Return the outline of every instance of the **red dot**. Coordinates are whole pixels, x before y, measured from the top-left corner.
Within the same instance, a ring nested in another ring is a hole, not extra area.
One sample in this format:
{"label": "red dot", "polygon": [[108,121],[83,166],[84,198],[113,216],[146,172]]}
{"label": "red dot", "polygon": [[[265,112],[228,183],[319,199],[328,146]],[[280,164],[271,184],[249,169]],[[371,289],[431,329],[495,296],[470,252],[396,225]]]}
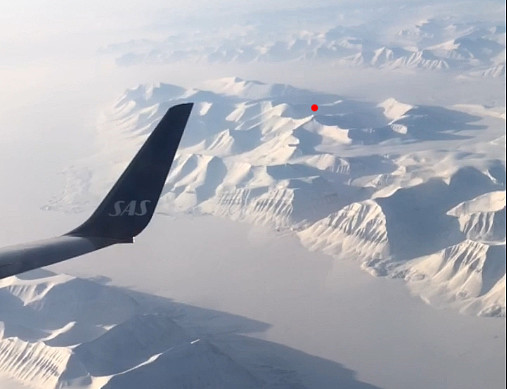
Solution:
{"label": "red dot", "polygon": [[319,109],[318,105],[314,104],[311,106],[311,110],[315,112],[316,111]]}

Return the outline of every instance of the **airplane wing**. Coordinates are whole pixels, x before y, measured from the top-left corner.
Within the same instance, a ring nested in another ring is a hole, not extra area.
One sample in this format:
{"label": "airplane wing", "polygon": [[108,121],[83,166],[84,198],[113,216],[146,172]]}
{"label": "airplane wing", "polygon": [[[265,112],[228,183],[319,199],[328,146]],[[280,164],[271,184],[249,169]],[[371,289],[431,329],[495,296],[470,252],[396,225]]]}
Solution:
{"label": "airplane wing", "polygon": [[193,104],[187,103],[174,106],[170,108],[120,177],[92,215],[80,226],[62,236],[26,244],[0,248],[0,279],[30,270],[55,263],[100,249],[118,243],[133,243],[133,238],[145,228],[152,217],[191,111]]}

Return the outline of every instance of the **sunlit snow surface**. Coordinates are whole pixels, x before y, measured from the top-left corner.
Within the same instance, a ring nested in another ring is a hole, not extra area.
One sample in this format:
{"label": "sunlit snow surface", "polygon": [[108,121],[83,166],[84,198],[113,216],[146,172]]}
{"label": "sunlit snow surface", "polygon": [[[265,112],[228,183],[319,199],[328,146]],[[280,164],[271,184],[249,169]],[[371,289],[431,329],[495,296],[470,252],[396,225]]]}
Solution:
{"label": "sunlit snow surface", "polygon": [[[98,135],[104,151],[69,170],[66,191],[47,206],[68,211],[91,210],[169,106],[185,101],[195,101],[194,110],[163,192],[158,211],[164,213],[209,214],[291,231],[299,237],[305,247],[332,255],[338,260],[354,260],[372,274],[406,279],[411,289],[426,301],[440,307],[452,307],[470,315],[505,316],[505,200],[504,113],[475,106],[455,107],[413,106],[391,99],[376,103],[359,102],[339,96],[301,90],[285,85],[271,85],[234,78],[209,81],[199,89],[185,89],[171,85],[140,86],[127,92],[103,119]],[[316,114],[309,109],[312,102],[320,105]]]}

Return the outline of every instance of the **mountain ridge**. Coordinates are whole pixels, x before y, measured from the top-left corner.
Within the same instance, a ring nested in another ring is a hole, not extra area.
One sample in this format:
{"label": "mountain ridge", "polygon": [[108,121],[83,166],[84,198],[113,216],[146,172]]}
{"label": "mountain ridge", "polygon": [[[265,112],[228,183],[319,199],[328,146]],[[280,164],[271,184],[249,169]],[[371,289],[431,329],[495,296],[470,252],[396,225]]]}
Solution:
{"label": "mountain ridge", "polygon": [[[371,274],[393,277],[411,273],[397,268],[407,269],[418,258],[471,239],[487,245],[505,247],[505,225],[500,222],[505,210],[505,185],[492,177],[490,172],[505,169],[505,160],[501,159],[502,145],[494,143],[502,133],[504,119],[467,107],[452,108],[406,104],[391,98],[379,103],[360,102],[337,96],[232,77],[206,82],[206,89],[187,90],[165,84],[137,87],[126,92],[113,107],[103,128],[99,128],[98,137],[107,148],[90,165],[94,167],[101,158],[108,167],[107,158],[128,160],[127,153],[134,153],[167,106],[191,99],[195,100],[196,108],[166,183],[158,212],[185,212],[210,214],[296,232],[304,246],[339,257],[354,257]],[[113,171],[120,171],[122,165],[116,162],[113,168],[76,174],[70,171],[69,180],[75,182],[68,188],[91,188],[83,193],[66,193],[47,208],[75,209],[81,198],[99,197],[99,185],[105,191]],[[459,292],[459,286],[446,282],[446,292],[459,300],[453,307],[466,313],[505,315],[505,302],[495,298],[488,309],[488,290],[465,296]],[[500,273],[490,288],[506,288]],[[311,112],[308,107],[314,102],[319,102],[319,112]],[[474,310],[469,308],[473,300],[481,301]],[[472,204],[482,204],[477,212]]]}

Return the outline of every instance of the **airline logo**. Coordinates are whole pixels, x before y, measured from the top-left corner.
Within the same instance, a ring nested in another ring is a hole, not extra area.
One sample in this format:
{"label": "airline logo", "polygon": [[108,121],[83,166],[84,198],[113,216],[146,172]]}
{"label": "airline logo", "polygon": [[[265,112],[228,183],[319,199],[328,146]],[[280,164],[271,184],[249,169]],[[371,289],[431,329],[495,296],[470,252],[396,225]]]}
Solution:
{"label": "airline logo", "polygon": [[107,215],[114,217],[123,216],[142,216],[146,215],[148,211],[147,204],[151,203],[151,200],[143,200],[139,201],[135,200],[129,201],[119,200],[114,203],[114,212]]}

